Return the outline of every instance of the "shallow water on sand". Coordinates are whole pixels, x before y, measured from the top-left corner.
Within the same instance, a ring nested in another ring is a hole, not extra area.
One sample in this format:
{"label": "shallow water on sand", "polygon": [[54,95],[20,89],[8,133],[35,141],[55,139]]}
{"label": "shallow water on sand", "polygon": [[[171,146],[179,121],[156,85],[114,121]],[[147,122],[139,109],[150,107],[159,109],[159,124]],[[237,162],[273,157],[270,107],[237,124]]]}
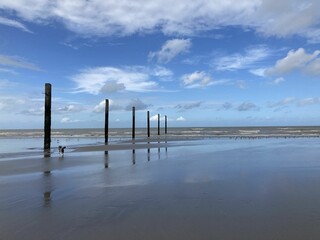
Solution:
{"label": "shallow water on sand", "polygon": [[103,152],[67,154],[63,157],[56,156],[45,159],[20,159],[0,162],[0,239],[232,239],[300,239],[320,239],[320,210],[318,206],[320,201],[320,139],[264,139],[248,140],[220,139],[197,141],[196,144],[155,149],[145,149],[133,150],[111,151],[106,156]]}

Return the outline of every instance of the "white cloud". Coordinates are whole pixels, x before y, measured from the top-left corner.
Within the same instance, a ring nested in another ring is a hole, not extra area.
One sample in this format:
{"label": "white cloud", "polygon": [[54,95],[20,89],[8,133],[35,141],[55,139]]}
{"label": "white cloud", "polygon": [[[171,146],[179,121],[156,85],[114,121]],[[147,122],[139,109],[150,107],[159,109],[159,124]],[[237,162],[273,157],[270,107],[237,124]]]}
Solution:
{"label": "white cloud", "polygon": [[213,30],[225,26],[240,26],[253,29],[267,36],[273,36],[284,37],[296,34],[314,39],[318,36],[320,13],[320,2],[316,0],[282,0],[280,4],[278,0],[241,0],[236,2],[232,1],[210,0],[212,1],[202,0],[197,1],[189,0],[176,0],[173,5],[172,0],[156,0],[152,1],[136,0],[110,1],[100,0],[88,1],[84,0],[70,1],[35,0],[1,0],[0,8],[11,13],[15,13],[22,19],[46,25],[48,21],[58,21],[63,23],[68,29],[79,34],[103,36],[109,35],[129,35],[137,33],[147,33],[158,31],[168,34],[191,35],[202,31]]}
{"label": "white cloud", "polygon": [[24,59],[19,57],[13,56],[0,55],[0,65],[9,66],[7,67],[21,68],[38,71],[41,71],[41,69],[37,66],[34,64],[29,62]]}
{"label": "white cloud", "polygon": [[261,5],[257,8],[253,16],[254,16],[256,21],[257,31],[269,36],[274,35],[280,37],[284,37],[296,34],[300,35],[304,37],[308,37],[308,32],[313,31],[319,27],[318,23],[319,21],[320,15],[318,10],[320,6],[320,2],[317,0],[304,1],[296,0],[282,0],[280,5],[278,0],[267,0],[261,1]]}
{"label": "white cloud", "polygon": [[282,77],[280,77],[275,79],[274,80],[269,82],[270,84],[274,85],[278,85],[286,80]]}
{"label": "white cloud", "polygon": [[26,26],[19,22],[15,20],[10,19],[2,17],[0,17],[0,24],[5,25],[7,26],[16,28],[29,33],[32,33]]}
{"label": "white cloud", "polygon": [[[158,121],[158,114],[154,115],[150,117],[150,121]],[[161,116],[160,114],[160,121],[164,121],[165,120],[165,116]]]}
{"label": "white cloud", "polygon": [[320,55],[320,50],[316,50],[311,54],[306,53],[304,49],[303,48],[299,48],[299,49],[295,51],[293,50],[289,51],[286,57],[283,58],[277,61],[274,67],[268,69],[264,72],[268,75],[280,75],[292,72],[292,71],[299,70],[304,71],[308,73],[315,74],[319,74],[320,72],[320,64],[318,56]]}
{"label": "white cloud", "polygon": [[186,52],[190,49],[192,44],[190,39],[173,39],[165,42],[165,43],[162,47],[158,52],[150,52],[149,55],[149,59],[156,58],[158,62],[163,63],[167,63],[169,62],[178,55]]}
{"label": "white cloud", "polygon": [[[93,112],[98,113],[104,112],[105,110],[105,100],[102,100],[100,103],[95,106],[94,105]],[[121,106],[116,104],[113,100],[109,99],[109,109],[110,111],[119,110],[123,108]]]}
{"label": "white cloud", "polygon": [[79,74],[72,76],[71,78],[77,85],[77,92],[85,92],[96,95],[100,93],[108,90],[113,91],[123,90],[135,92],[140,92],[155,91],[159,84],[151,79],[152,75],[152,71],[144,67],[136,66],[134,67],[125,67],[121,68],[109,67],[102,67],[90,68],[82,70]]}
{"label": "white cloud", "polygon": [[176,121],[185,121],[187,120],[183,117],[181,116],[177,118]]}
{"label": "white cloud", "polygon": [[79,112],[83,110],[83,107],[81,106],[76,105],[72,104],[68,105],[65,106],[61,107],[60,107],[55,110],[56,113],[61,114],[72,113]]}
{"label": "white cloud", "polygon": [[148,108],[148,106],[151,106],[144,103],[139,99],[134,99],[126,106],[125,110],[130,111],[131,111],[133,106],[135,107],[135,110],[144,110]]}
{"label": "white cloud", "polygon": [[265,77],[265,73],[266,69],[264,68],[259,68],[257,69],[250,69],[249,72],[257,76],[261,77]]}
{"label": "white cloud", "polygon": [[309,64],[308,63],[304,70],[307,73],[313,75],[320,75],[320,58],[318,58],[316,59]]}
{"label": "white cloud", "polygon": [[154,77],[158,77],[161,79],[159,80],[166,81],[171,81],[174,74],[173,73],[170,69],[160,66],[156,66],[155,68],[151,69],[151,75],[156,76]]}
{"label": "white cloud", "polygon": [[70,119],[69,117],[65,117],[61,119],[61,123],[73,123],[80,122],[80,120],[74,119]]}
{"label": "white cloud", "polygon": [[[238,53],[227,56],[222,57],[214,60],[212,64],[214,65],[216,70],[221,71],[232,71],[241,69],[245,69],[249,68],[265,59],[269,56],[270,56],[270,51],[267,47],[263,46],[256,46],[250,48],[246,50],[244,54],[240,54]],[[260,73],[259,71],[255,71],[253,70],[254,73]]]}
{"label": "white cloud", "polygon": [[197,71],[190,74],[186,74],[181,77],[182,83],[183,86],[187,88],[204,88],[208,86],[215,85],[223,84],[226,83],[226,80],[213,80],[212,77],[205,72],[203,71]]}
{"label": "white cloud", "polygon": [[109,93],[118,92],[124,90],[125,90],[125,85],[123,83],[119,83],[115,81],[108,81],[110,82],[106,82],[100,90],[101,93]]}
{"label": "white cloud", "polygon": [[[105,110],[105,100],[102,101],[97,105],[94,107],[93,111],[97,113],[104,112]],[[109,99],[109,103],[110,105],[110,101]]]}

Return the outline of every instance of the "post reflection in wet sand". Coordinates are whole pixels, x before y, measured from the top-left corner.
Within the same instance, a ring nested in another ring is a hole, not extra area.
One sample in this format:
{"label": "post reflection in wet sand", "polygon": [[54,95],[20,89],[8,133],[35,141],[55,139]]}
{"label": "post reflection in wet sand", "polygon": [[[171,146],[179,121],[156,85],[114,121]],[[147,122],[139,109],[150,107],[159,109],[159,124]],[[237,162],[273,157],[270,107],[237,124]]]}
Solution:
{"label": "post reflection in wet sand", "polygon": [[43,194],[44,206],[46,207],[50,206],[51,200],[51,193],[49,190],[48,192],[44,192]]}
{"label": "post reflection in wet sand", "polygon": [[136,162],[136,160],[135,149],[132,149],[132,162],[134,166]]}
{"label": "post reflection in wet sand", "polygon": [[105,168],[109,168],[109,156],[108,151],[105,151],[105,155],[104,156],[105,160],[104,165],[105,163]]}
{"label": "post reflection in wet sand", "polygon": [[43,172],[44,176],[43,181],[44,187],[43,191],[43,195],[44,207],[46,207],[50,206],[51,199],[52,181],[51,175],[51,171],[47,170]]}

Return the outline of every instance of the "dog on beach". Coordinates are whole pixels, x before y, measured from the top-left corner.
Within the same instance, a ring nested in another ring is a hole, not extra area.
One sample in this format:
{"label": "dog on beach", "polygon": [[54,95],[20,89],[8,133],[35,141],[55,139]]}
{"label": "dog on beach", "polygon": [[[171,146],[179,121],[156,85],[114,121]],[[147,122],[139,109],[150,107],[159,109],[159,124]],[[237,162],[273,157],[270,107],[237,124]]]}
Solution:
{"label": "dog on beach", "polygon": [[59,153],[59,155],[64,155],[64,151],[66,147],[64,146],[65,147],[60,146],[58,147]]}

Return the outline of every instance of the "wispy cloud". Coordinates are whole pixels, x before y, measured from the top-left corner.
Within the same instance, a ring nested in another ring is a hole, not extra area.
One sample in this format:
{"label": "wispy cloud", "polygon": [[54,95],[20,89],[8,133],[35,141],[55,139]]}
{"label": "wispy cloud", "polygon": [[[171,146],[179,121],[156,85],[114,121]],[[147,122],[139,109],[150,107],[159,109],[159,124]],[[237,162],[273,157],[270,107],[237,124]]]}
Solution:
{"label": "wispy cloud", "polygon": [[189,110],[195,108],[199,108],[201,106],[202,102],[200,101],[196,102],[193,102],[189,103],[179,104],[175,106],[174,107],[174,108],[180,110],[178,111],[182,111]]}
{"label": "wispy cloud", "polygon": [[68,117],[64,117],[61,119],[61,123],[68,123],[66,124],[71,123],[76,123],[81,121],[77,119],[72,119]]}
{"label": "wispy cloud", "polygon": [[25,104],[25,100],[23,99],[18,99],[15,97],[1,97],[0,95],[0,110],[7,110],[9,109],[10,111],[17,108],[17,106]]}
{"label": "wispy cloud", "polygon": [[269,102],[268,107],[272,108],[281,106],[291,104],[292,104],[297,100],[293,97],[288,97],[284,99],[277,102],[270,103]]}
{"label": "wispy cloud", "polygon": [[286,80],[282,77],[279,77],[275,79],[274,80],[269,82],[269,84],[274,85],[278,85],[284,82]]}
{"label": "wispy cloud", "polygon": [[31,63],[20,57],[12,56],[0,55],[0,65],[7,66],[7,67],[20,68],[32,70],[37,71],[42,71],[38,66],[32,63]]}
{"label": "wispy cloud", "polygon": [[308,38],[314,41],[318,40],[319,32],[319,15],[320,2],[316,0],[303,1],[283,0],[280,5],[278,0],[261,1],[257,0],[247,0],[237,1],[237,5],[232,1],[224,1],[223,4],[220,0],[204,1],[194,1],[176,0],[173,7],[171,0],[137,1],[133,2],[129,0],[115,1],[96,0],[92,1],[81,0],[73,1],[53,1],[49,0],[35,1],[31,5],[21,0],[17,1],[1,1],[0,8],[11,13],[15,13],[22,19],[42,24],[51,21],[58,21],[63,23],[68,29],[79,34],[101,36],[122,35],[130,35],[138,33],[148,33],[158,31],[168,35],[193,35],[200,32],[213,30],[225,26],[238,26],[253,29],[264,35],[282,37],[297,35]]}
{"label": "wispy cloud", "polygon": [[241,104],[236,108],[239,111],[243,112],[244,111],[258,111],[260,108],[256,105],[253,103],[249,102],[245,102]]}
{"label": "wispy cloud", "polygon": [[33,108],[33,107],[26,110],[23,110],[21,113],[25,115],[38,116],[43,116],[44,114],[44,107]]}
{"label": "wispy cloud", "polygon": [[183,86],[186,88],[205,88],[209,86],[215,85],[219,85],[224,84],[229,81],[225,80],[215,80],[207,73],[203,71],[197,71],[190,74],[186,74],[181,77],[182,86]]}
{"label": "wispy cloud", "polygon": [[191,47],[192,44],[190,39],[173,39],[165,42],[165,43],[159,51],[155,52],[150,52],[149,55],[149,59],[153,59],[154,58],[160,63],[167,63],[180,54],[187,52]]}
{"label": "wispy cloud", "polygon": [[121,91],[144,92],[148,92],[152,91],[159,90],[157,82],[151,79],[153,71],[145,67],[139,66],[117,68],[108,66],[106,67],[102,67],[88,68],[80,71],[80,73],[73,76],[70,78],[77,84],[76,90],[79,92],[84,92],[96,95],[100,93],[109,92]]}
{"label": "wispy cloud", "polygon": [[243,54],[237,53],[227,56],[225,56],[215,59],[212,63],[216,70],[221,71],[233,71],[241,69],[246,69],[254,67],[258,63],[270,56],[271,52],[266,46],[256,46],[248,49]]}
{"label": "wispy cloud", "polygon": [[320,98],[318,97],[308,97],[310,98],[305,98],[298,101],[297,104],[298,106],[302,107],[310,105],[320,104]]}
{"label": "wispy cloud", "polygon": [[68,105],[67,105],[60,107],[57,108],[53,111],[57,114],[63,114],[74,113],[79,112],[84,110],[84,107],[79,105],[70,104]]}
{"label": "wispy cloud", "polygon": [[5,68],[0,68],[0,72],[5,73],[7,73],[15,75],[17,74],[17,72],[11,69]]}
{"label": "wispy cloud", "polygon": [[0,24],[19,29],[25,32],[32,33],[32,31],[31,31],[23,24],[15,20],[10,19],[2,17],[0,17]]}
{"label": "wispy cloud", "polygon": [[17,85],[17,83],[15,82],[10,81],[6,79],[0,79],[0,89],[2,88],[6,88],[11,87]]}
{"label": "wispy cloud", "polygon": [[257,69],[250,69],[249,72],[257,76],[261,77],[265,77],[265,73],[266,69],[264,68],[259,68]]}
{"label": "wispy cloud", "polygon": [[317,50],[310,54],[306,53],[306,51],[302,48],[300,48],[295,51],[296,50],[290,50],[287,55],[287,56],[277,61],[274,67],[273,67],[266,69],[265,73],[268,75],[281,75],[289,73],[295,71],[299,70],[309,74],[316,75],[320,75],[320,60],[319,56],[320,54],[320,50]]}

